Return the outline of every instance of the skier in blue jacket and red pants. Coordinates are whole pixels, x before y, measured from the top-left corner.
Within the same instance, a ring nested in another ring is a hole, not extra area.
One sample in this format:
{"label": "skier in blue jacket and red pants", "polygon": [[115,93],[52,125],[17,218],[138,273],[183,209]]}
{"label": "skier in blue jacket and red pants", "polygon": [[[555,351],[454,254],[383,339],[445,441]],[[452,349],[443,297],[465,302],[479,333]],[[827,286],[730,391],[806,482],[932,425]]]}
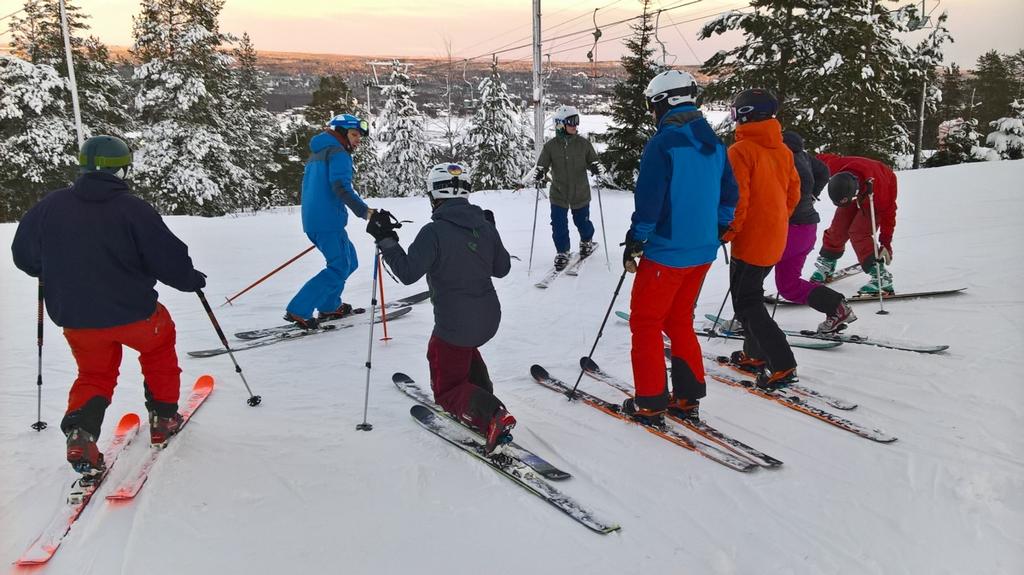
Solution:
{"label": "skier in blue jacket and red pants", "polygon": [[[632,361],[636,394],[624,403],[623,412],[654,423],[660,423],[666,410],[683,417],[698,418],[699,399],[706,395],[702,353],[693,328],[694,307],[705,276],[719,249],[719,231],[731,223],[739,192],[723,145],[696,106],[699,89],[691,74],[673,69],[657,75],[644,91],[659,128],[643,151],[635,194],[635,209],[625,243],[624,267],[637,273],[631,300]],[[668,394],[662,336],[663,331],[672,341],[672,396]],[[633,260],[642,256],[638,267]]]}

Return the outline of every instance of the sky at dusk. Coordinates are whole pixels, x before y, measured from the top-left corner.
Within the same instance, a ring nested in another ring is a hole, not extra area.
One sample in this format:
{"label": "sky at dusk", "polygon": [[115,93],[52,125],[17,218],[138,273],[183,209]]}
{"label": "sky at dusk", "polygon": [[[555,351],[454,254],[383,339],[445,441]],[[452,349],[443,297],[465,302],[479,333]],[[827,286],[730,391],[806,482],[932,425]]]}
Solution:
{"label": "sky at dusk", "polygon": [[[490,52],[530,43],[531,0],[227,0],[221,17],[222,30],[236,34],[248,32],[259,50],[365,55],[444,57],[448,42],[456,58],[489,57]],[[610,23],[639,14],[638,0],[542,0],[545,49],[556,60],[585,61],[593,43],[593,10],[598,7],[597,21],[607,42],[596,46],[598,60],[617,59],[622,53],[622,40],[614,39],[629,33],[628,25]],[[1024,47],[1024,0],[927,0],[927,9],[938,5],[935,15],[946,9],[950,14],[949,27],[956,42],[946,48],[946,63],[953,61],[970,68],[979,55],[992,48],[1008,54]],[[701,25],[714,15],[746,6],[746,2],[731,0],[691,0],[691,4],[661,14],[659,37],[666,46],[668,64],[694,64],[739,41],[738,34],[701,41],[696,38]],[[91,17],[92,33],[109,45],[131,45],[132,16],[138,11],[138,0],[76,0],[76,4]],[[530,49],[526,47],[499,54],[499,60],[529,60]],[[22,0],[0,0],[0,17],[25,5]],[[688,3],[684,0],[655,0],[654,7],[668,7]],[[562,39],[554,37],[578,32],[582,34]],[[0,42],[10,39],[4,34]]]}

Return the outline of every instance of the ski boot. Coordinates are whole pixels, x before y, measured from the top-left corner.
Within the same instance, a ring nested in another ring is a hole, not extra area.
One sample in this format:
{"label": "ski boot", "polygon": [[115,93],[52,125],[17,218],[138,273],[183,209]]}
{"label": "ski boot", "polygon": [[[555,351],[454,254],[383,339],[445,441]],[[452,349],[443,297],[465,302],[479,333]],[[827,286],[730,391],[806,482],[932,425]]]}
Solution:
{"label": "ski boot", "polygon": [[351,305],[347,303],[342,303],[338,308],[333,311],[327,312],[319,312],[317,319],[318,324],[322,322],[340,319],[356,313]]}
{"label": "ski boot", "polygon": [[756,381],[756,386],[760,389],[767,391],[775,391],[784,388],[790,384],[798,382],[796,371],[796,367],[769,373],[765,371],[759,374]]}
{"label": "ski boot", "polygon": [[485,436],[486,440],[485,449],[485,455],[491,455],[499,445],[510,443],[512,440],[511,430],[516,426],[516,419],[502,407],[499,407],[493,416],[487,428]]}
{"label": "ski boot", "polygon": [[861,294],[878,295],[880,291],[887,295],[892,295],[894,292],[891,273],[886,268],[884,263],[880,262],[876,262],[864,270],[870,277],[869,282],[863,286],[857,292]]}
{"label": "ski boot", "polygon": [[679,398],[670,398],[667,410],[667,413],[679,418],[696,422],[700,422],[699,413],[699,400],[690,400]]}
{"label": "ski boot", "polygon": [[637,406],[634,398],[627,398],[623,403],[621,410],[623,414],[643,424],[661,428],[665,427],[664,415],[666,411],[665,409],[657,410],[648,409]]}
{"label": "ski boot", "polygon": [[580,255],[581,259],[587,257],[592,254],[596,250],[596,246],[595,242],[591,241],[581,241],[580,246]]}
{"label": "ski boot", "polygon": [[835,272],[837,263],[837,259],[829,258],[820,254],[815,263],[815,270],[810,278],[811,282],[822,284],[827,283],[833,276]]}
{"label": "ski boot", "polygon": [[67,461],[71,464],[75,471],[83,475],[83,485],[104,472],[106,468],[103,455],[98,449],[95,436],[81,428],[76,427],[69,430],[67,436]]}
{"label": "ski boot", "polygon": [[149,415],[151,442],[151,446],[161,448],[165,446],[169,437],[177,433],[183,424],[183,418],[180,413],[175,412],[171,417],[160,417],[156,411],[150,411]]}
{"label": "ski boot", "polygon": [[294,324],[298,327],[305,330],[313,330],[320,326],[316,318],[303,318],[290,312],[286,312],[284,319]]}
{"label": "ski boot", "polygon": [[833,314],[828,315],[825,321],[819,324],[817,331],[820,334],[832,334],[837,333],[846,328],[848,324],[857,320],[857,317],[845,299],[842,299]]}
{"label": "ski boot", "polygon": [[766,368],[766,361],[748,356],[744,351],[740,350],[732,353],[729,357],[729,362],[740,369],[753,375],[758,375],[764,372]]}
{"label": "ski boot", "polygon": [[555,270],[560,271],[564,269],[568,265],[570,258],[570,252],[559,252],[555,257],[554,262],[554,266]]}

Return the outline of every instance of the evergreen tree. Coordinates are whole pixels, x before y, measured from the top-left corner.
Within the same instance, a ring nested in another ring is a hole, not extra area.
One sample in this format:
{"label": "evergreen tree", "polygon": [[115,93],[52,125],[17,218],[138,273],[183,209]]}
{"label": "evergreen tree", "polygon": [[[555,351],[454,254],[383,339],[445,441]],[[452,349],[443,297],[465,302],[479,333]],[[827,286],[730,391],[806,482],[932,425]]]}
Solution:
{"label": "evergreen tree", "polygon": [[600,157],[614,185],[624,189],[633,189],[638,173],[640,160],[644,146],[655,130],[654,119],[648,111],[643,92],[651,80],[662,70],[653,57],[654,28],[650,0],[641,0],[643,8],[642,18],[631,26],[633,33],[625,43],[628,53],[620,59],[627,76],[613,86],[613,99],[610,107],[613,121],[604,138],[607,147]]}
{"label": "evergreen tree", "polygon": [[937,110],[937,115],[941,122],[962,118],[966,115],[965,111],[967,106],[968,89],[959,66],[954,63],[946,69],[942,77],[941,92],[942,97]]}
{"label": "evergreen tree", "polygon": [[979,125],[986,126],[991,122],[1003,116],[1010,106],[1013,96],[1014,83],[1006,64],[997,51],[991,50],[978,58],[973,85],[975,89],[975,101],[976,105],[973,116],[977,119]]}
{"label": "evergreen tree", "polygon": [[978,123],[976,119],[950,120],[948,130],[943,139],[938,151],[925,162],[926,167],[933,167],[995,159],[999,159],[998,155],[990,149],[978,145],[981,135],[977,130]]}
{"label": "evergreen tree", "polygon": [[988,134],[986,141],[1003,159],[1019,159],[1024,158],[1024,100],[1014,100],[1010,105],[1012,115],[998,119],[989,124],[996,130]]}
{"label": "evergreen tree", "polygon": [[495,63],[490,76],[481,80],[478,89],[480,101],[472,122],[473,126],[466,137],[471,156],[468,158],[475,190],[517,188],[523,174],[533,163],[533,139],[524,131],[521,112],[513,101],[505,83],[501,79]]}
{"label": "evergreen tree", "polygon": [[414,94],[409,76],[404,72],[400,63],[396,60],[389,75],[388,84],[381,89],[385,101],[379,120],[379,136],[382,170],[385,176],[380,194],[385,197],[420,195],[424,189],[425,174],[429,168],[427,164],[431,151],[425,130],[425,122],[412,98]]}
{"label": "evergreen tree", "polygon": [[275,147],[280,141],[280,134],[275,117],[265,108],[266,92],[266,73],[258,69],[256,50],[246,32],[232,53],[237,64],[228,91],[228,125],[234,128],[226,133],[229,143],[236,152],[239,167],[246,171],[257,187],[255,199],[248,207],[255,208],[278,204],[285,201],[281,191],[276,185],[275,173],[281,169],[274,159]]}
{"label": "evergreen tree", "polygon": [[752,13],[729,13],[709,22],[700,33],[703,38],[732,31],[742,31],[745,43],[734,49],[717,54],[704,63],[703,72],[722,77],[708,88],[711,98],[722,98],[744,88],[762,87],[781,93],[783,124],[836,152],[873,157],[892,162],[895,156],[909,152],[911,145],[909,133],[904,124],[913,116],[903,98],[907,81],[916,75],[913,66],[914,52],[898,38],[898,34],[909,31],[918,14],[913,6],[890,11],[880,2],[866,3],[860,0],[836,0],[829,2],[790,0],[756,0],[751,3]]}
{"label": "evergreen tree", "polygon": [[281,114],[278,118],[280,129],[280,140],[277,144],[274,159],[280,166],[274,177],[276,187],[284,192],[283,202],[294,205],[300,201],[299,195],[305,162],[310,154],[309,145],[311,138],[324,129],[335,115],[354,112],[354,98],[352,92],[346,82],[340,75],[321,76],[317,89],[313,92],[310,104]]}
{"label": "evergreen tree", "polygon": [[135,110],[141,126],[137,143],[133,179],[140,193],[165,213],[217,215],[239,208],[255,208],[261,204],[260,191],[266,186],[244,168],[246,161],[232,147],[235,138],[230,120],[235,107],[230,100],[233,87],[232,58],[222,51],[234,38],[219,31],[218,19],[224,0],[142,0],[140,13],[134,20],[135,41],[131,53],[140,61],[133,78],[136,87]]}
{"label": "evergreen tree", "polygon": [[67,89],[67,82],[50,66],[45,64],[35,65],[12,55],[0,55],[0,86],[4,87],[0,101],[0,221],[10,221],[18,218],[48,191],[69,183],[77,165],[77,155],[70,153],[77,145],[74,130],[69,130],[63,96]]}

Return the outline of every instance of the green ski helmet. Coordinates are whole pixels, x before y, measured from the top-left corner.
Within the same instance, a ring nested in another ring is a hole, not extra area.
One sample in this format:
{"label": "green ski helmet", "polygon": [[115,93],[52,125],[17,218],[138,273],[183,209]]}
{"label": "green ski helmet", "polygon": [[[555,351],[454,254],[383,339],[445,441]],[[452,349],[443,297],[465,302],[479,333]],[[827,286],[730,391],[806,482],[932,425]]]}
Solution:
{"label": "green ski helmet", "polygon": [[[113,136],[101,135],[92,137],[84,142],[79,153],[79,164],[82,172],[102,171],[123,177],[127,172],[132,162],[132,152],[128,145],[121,139]],[[117,174],[121,169],[125,170],[123,174]]]}

